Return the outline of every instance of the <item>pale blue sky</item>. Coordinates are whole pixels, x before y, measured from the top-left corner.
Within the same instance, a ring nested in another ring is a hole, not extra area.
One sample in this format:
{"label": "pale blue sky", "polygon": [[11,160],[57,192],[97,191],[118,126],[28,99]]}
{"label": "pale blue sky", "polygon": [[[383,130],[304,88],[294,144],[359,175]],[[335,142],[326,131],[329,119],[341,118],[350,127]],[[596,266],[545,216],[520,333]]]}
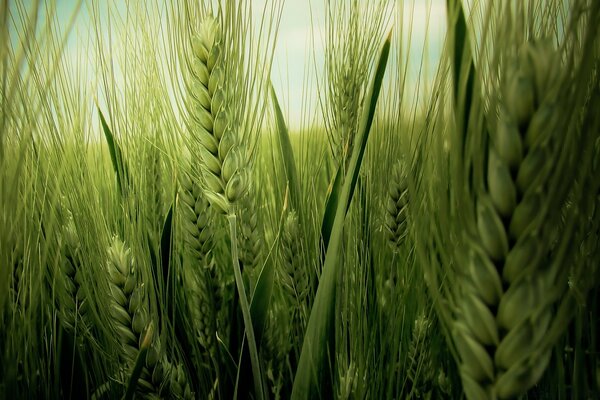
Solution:
{"label": "pale blue sky", "polygon": [[[314,77],[314,66],[309,52],[313,52],[317,67],[322,67],[324,48],[324,34],[325,0],[286,0],[284,6],[280,27],[277,46],[275,50],[272,77],[277,92],[288,116],[291,128],[298,128],[301,121],[303,88],[314,88],[315,82],[305,82],[307,67]],[[415,74],[421,61],[421,51],[426,29],[425,24],[426,16],[430,14],[429,49],[429,64],[432,68],[436,65],[439,55],[445,27],[445,0],[415,0],[405,2],[405,15],[411,14],[410,10],[414,4],[414,15],[412,29],[413,42],[409,68]],[[65,57],[81,59],[76,45],[78,32],[87,32],[89,23],[88,8],[84,5],[80,10],[68,45],[65,50]],[[77,1],[73,0],[56,0],[58,16],[66,25]],[[253,9],[260,9],[266,0],[254,0]],[[124,0],[109,0],[115,5],[123,6]],[[20,1],[28,8],[31,4],[31,0]],[[314,39],[310,37],[313,29],[315,33]],[[414,78],[408,85],[414,84]]]}

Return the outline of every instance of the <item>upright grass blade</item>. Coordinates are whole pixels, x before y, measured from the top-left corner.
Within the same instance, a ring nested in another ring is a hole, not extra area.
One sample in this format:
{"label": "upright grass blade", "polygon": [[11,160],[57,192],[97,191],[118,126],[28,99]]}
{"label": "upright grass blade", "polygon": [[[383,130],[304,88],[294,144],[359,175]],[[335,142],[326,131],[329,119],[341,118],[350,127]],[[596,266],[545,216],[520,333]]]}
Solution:
{"label": "upright grass blade", "polygon": [[[152,273],[154,281],[155,290],[159,293],[161,287],[165,288],[164,299],[164,310],[171,311],[171,304],[172,294],[171,290],[173,275],[170,274],[170,263],[172,235],[174,203],[172,203],[165,217],[160,239],[159,255],[156,254],[155,245],[151,234],[147,234],[148,246],[152,268]],[[159,312],[159,316],[164,315],[161,309],[163,302],[158,302]]]}
{"label": "upright grass blade", "polygon": [[457,120],[459,133],[466,134],[466,129],[470,116],[471,105],[473,100],[473,94],[475,78],[475,68],[472,53],[470,47],[470,42],[465,15],[461,0],[447,0],[447,14],[449,31],[452,42],[452,60],[451,64],[452,72],[452,80],[453,92],[456,109],[462,112],[462,116]]}
{"label": "upright grass blade", "polygon": [[277,96],[271,83],[271,98],[274,108],[281,154],[284,162],[286,177],[290,193],[290,199],[293,209],[298,211],[301,209],[300,204],[300,189],[295,161],[294,154],[289,135],[289,133]]}
{"label": "upright grass blade", "polygon": [[335,217],[332,224],[330,241],[326,252],[324,264],[312,310],[310,315],[292,390],[292,400],[313,399],[320,393],[332,393],[332,389],[323,384],[327,367],[334,363],[334,357],[326,358],[335,349],[333,325],[334,321],[335,295],[337,269],[339,265],[339,254],[345,217],[352,198],[373,119],[390,49],[391,29],[381,49],[374,76],[370,85],[366,100],[368,105],[363,114],[357,140],[337,202]]}
{"label": "upright grass blade", "polygon": [[163,226],[161,234],[160,245],[160,255],[162,274],[163,278],[163,282],[167,283],[169,278],[170,268],[171,244],[172,239],[173,221],[174,203],[172,203],[166,215]]}
{"label": "upright grass blade", "polygon": [[129,178],[127,166],[122,154],[122,152],[102,112],[98,106],[98,111],[101,121],[102,128],[107,142],[112,163],[117,179],[117,185],[120,196],[126,197],[128,193],[131,182]]}
{"label": "upright grass blade", "polygon": [[259,275],[251,301],[250,308],[250,312],[255,333],[255,337],[257,344],[260,344],[262,339],[269,305],[271,299],[274,280],[274,263],[268,261],[264,266]]}
{"label": "upright grass blade", "polygon": [[340,165],[336,172],[335,176],[328,189],[328,193],[326,201],[325,210],[322,222],[321,231],[321,239],[323,246],[321,256],[323,262],[328,247],[333,225],[334,223],[336,211],[340,195],[343,177],[342,167]]}

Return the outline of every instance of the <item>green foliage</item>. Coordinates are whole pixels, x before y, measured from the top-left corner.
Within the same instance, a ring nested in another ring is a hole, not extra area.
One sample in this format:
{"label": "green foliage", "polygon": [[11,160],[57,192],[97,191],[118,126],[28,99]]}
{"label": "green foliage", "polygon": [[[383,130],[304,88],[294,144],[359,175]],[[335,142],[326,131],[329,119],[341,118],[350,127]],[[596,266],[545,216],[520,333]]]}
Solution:
{"label": "green foliage", "polygon": [[[419,0],[324,1],[324,32],[319,32],[319,3],[311,7],[314,25],[303,90],[304,110],[285,110],[285,94],[270,73],[285,2],[217,1],[131,2],[121,5],[99,1],[78,2],[65,25],[61,1],[10,1],[0,4],[0,260],[0,398],[350,399],[553,398],[599,398],[598,338],[600,203],[600,2],[592,0],[502,2],[447,0],[431,1],[431,10]],[[445,19],[447,28],[434,38],[436,29],[419,30]],[[285,116],[302,113],[299,129]]]}

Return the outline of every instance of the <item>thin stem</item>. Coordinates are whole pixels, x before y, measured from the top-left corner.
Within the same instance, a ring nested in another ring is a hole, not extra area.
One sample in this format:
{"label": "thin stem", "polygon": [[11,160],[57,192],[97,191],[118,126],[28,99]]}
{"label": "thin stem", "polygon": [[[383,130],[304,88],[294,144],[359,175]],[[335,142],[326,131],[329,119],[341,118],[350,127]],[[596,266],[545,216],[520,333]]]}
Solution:
{"label": "thin stem", "polygon": [[263,400],[264,394],[262,383],[261,373],[258,354],[248,301],[244,287],[238,255],[236,227],[236,217],[235,213],[231,213],[227,217],[230,226],[231,244],[232,257],[234,270],[234,274],[240,302],[245,328],[245,333],[248,340],[248,344],[253,372],[253,376],[256,395],[258,400]]}

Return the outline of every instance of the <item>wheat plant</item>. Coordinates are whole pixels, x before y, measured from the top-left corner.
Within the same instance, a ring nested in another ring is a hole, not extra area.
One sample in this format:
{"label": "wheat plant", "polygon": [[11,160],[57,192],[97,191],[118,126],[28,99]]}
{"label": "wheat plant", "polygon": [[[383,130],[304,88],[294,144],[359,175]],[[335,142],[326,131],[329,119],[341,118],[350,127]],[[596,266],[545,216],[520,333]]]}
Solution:
{"label": "wheat plant", "polygon": [[[0,398],[81,399],[435,399],[600,398],[598,314],[600,274],[600,3],[595,0],[560,0],[509,2],[445,0],[211,1],[135,2],[8,0],[0,4]],[[283,53],[294,60],[305,43],[306,64],[284,62]],[[296,25],[304,14],[308,18],[304,27]]]}

